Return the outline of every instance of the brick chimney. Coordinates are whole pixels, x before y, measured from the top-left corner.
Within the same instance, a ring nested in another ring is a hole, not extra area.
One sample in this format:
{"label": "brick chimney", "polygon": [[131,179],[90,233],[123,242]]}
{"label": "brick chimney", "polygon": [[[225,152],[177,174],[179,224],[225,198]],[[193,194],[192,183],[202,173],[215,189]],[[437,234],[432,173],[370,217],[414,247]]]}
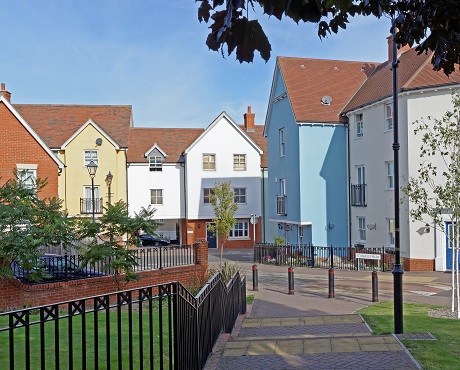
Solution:
{"label": "brick chimney", "polygon": [[[392,61],[393,55],[393,39],[392,35],[391,35],[387,37],[388,45],[388,61]],[[397,44],[398,49],[397,50],[397,55],[398,57],[403,53],[411,49],[412,48],[408,45],[401,47],[398,45]]]}
{"label": "brick chimney", "polygon": [[9,103],[11,98],[11,93],[7,91],[6,92],[5,83],[1,83],[0,95],[3,95]]}
{"label": "brick chimney", "polygon": [[254,132],[255,130],[255,126],[254,128],[255,122],[254,124],[255,118],[255,114],[253,113],[251,113],[251,106],[248,106],[248,110],[247,113],[244,114],[244,126],[247,132]]}

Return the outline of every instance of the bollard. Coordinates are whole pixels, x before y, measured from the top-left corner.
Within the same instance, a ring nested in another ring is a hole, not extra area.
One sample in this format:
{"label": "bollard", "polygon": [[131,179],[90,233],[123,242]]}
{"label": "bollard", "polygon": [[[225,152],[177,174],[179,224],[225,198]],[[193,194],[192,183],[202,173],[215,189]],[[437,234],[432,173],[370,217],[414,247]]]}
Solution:
{"label": "bollard", "polygon": [[372,302],[377,302],[379,301],[378,296],[378,275],[376,271],[373,271],[372,274]]}
{"label": "bollard", "polygon": [[293,295],[294,293],[294,273],[293,268],[292,266],[288,268],[288,285],[289,295]]}
{"label": "bollard", "polygon": [[331,268],[329,270],[329,298],[334,298],[334,270],[335,269]]}
{"label": "bollard", "polygon": [[257,266],[255,263],[252,267],[253,277],[253,291],[258,291],[258,271]]}

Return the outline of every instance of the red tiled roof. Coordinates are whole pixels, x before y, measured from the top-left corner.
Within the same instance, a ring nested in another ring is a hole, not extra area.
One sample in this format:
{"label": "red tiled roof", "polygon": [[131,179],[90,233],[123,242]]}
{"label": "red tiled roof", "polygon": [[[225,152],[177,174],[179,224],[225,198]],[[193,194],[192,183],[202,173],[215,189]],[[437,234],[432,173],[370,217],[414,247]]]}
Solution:
{"label": "red tiled roof", "polygon": [[122,147],[128,147],[128,139],[132,118],[132,106],[96,105],[45,105],[23,104],[13,104],[13,106],[38,134],[50,148],[56,148],[60,147],[82,126],[90,119],[93,121],[111,137],[116,143]]}
{"label": "red tiled roof", "polygon": [[204,129],[192,128],[194,129],[176,128],[131,128],[129,138],[129,148],[127,152],[127,159],[128,163],[137,163],[148,162],[144,155],[155,143],[168,155],[163,162],[170,163],[177,163],[180,155],[197,137],[203,133]]}
{"label": "red tiled roof", "polygon": [[267,138],[263,135],[264,131],[264,126],[262,125],[255,125],[254,127],[254,131],[246,131],[245,127],[244,126],[240,126],[240,127],[263,152],[261,156],[261,167],[268,168],[268,158],[267,154],[268,149],[267,142]]}
{"label": "red tiled roof", "polygon": [[[398,88],[402,91],[452,84],[460,82],[460,73],[458,69],[448,77],[442,72],[434,72],[430,63],[432,54],[425,54],[417,55],[415,49],[410,49],[400,55],[398,67]],[[382,99],[388,97],[392,96],[392,63],[388,61],[379,66],[366,81],[353,97],[343,110],[345,112],[364,106]]]}
{"label": "red tiled roof", "polygon": [[[340,112],[352,96],[379,63],[301,58],[279,57],[277,59],[292,106],[296,121],[307,122],[338,122]],[[323,105],[320,100],[325,96],[332,96],[331,105]]]}

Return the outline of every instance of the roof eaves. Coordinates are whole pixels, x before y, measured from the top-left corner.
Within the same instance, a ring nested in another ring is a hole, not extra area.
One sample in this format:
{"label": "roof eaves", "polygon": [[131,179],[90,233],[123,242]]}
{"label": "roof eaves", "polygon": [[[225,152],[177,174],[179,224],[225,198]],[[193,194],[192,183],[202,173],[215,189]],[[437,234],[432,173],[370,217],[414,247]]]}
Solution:
{"label": "roof eaves", "polygon": [[81,126],[69,139],[67,139],[60,149],[65,151],[65,147],[79,134],[88,126],[91,125],[105,137],[115,148],[115,149],[120,150],[121,148],[106,132],[91,119],[89,119],[86,123]]}

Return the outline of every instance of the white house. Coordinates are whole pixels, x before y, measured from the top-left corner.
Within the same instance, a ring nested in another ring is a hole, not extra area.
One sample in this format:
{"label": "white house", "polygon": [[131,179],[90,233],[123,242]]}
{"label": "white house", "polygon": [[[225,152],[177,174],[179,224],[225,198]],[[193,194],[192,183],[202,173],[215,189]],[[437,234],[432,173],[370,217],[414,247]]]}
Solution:
{"label": "white house", "polygon": [[[207,238],[211,247],[215,246],[216,239],[207,232],[207,224],[212,221],[214,214],[209,199],[211,189],[218,183],[230,181],[235,193],[235,200],[238,204],[235,228],[231,231],[227,247],[251,247],[254,240],[261,241],[266,233],[263,226],[263,211],[262,200],[263,179],[266,160],[264,156],[265,139],[262,134],[263,126],[254,126],[254,114],[249,111],[244,115],[245,124],[240,126],[223,111],[206,129],[150,128],[132,128],[130,136],[130,144],[128,152],[128,201],[130,212],[137,212],[143,207],[151,206],[156,208],[156,218],[161,224],[156,233],[164,237],[176,240],[182,244],[190,244],[197,238]],[[250,223],[253,218],[257,223]]]}
{"label": "white house", "polygon": [[[363,245],[367,247],[394,247],[394,192],[393,129],[391,52],[389,60],[379,65],[354,95],[342,111],[349,121],[349,167],[350,189],[350,227],[351,245]],[[440,118],[444,113],[452,108],[451,99],[452,90],[459,87],[460,75],[458,71],[447,77],[441,72],[432,71],[431,55],[417,55],[414,49],[399,51],[398,83],[399,91],[398,103],[399,141],[400,185],[404,186],[408,178],[418,176],[420,145],[420,135],[415,136],[413,122],[429,116]],[[424,223],[414,222],[410,219],[409,210],[411,206],[400,191],[403,202],[400,208],[400,244],[405,270],[449,270],[450,257],[445,254],[449,252],[445,245],[445,238],[436,233]]]}

